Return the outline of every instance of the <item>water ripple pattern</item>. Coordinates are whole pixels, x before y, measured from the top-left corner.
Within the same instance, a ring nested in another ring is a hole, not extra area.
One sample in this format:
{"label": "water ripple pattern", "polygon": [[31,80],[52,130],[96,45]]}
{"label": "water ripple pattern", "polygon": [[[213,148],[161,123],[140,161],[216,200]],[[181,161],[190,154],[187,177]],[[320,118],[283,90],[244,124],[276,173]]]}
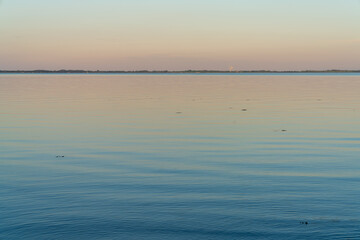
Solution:
{"label": "water ripple pattern", "polygon": [[170,75],[44,74],[0,74],[0,239],[170,239],[174,240],[275,239],[360,239],[360,75],[333,74],[281,75],[237,75],[205,74]]}

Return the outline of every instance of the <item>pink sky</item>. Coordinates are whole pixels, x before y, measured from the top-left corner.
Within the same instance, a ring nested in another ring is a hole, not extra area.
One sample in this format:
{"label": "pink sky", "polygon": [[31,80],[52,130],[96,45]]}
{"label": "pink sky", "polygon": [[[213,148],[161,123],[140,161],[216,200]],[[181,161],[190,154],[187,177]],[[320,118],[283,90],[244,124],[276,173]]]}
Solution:
{"label": "pink sky", "polygon": [[36,0],[32,1],[18,0],[14,1],[4,0],[0,6],[0,69],[73,69],[102,70],[148,70],[229,69],[230,65],[236,70],[256,70],[260,69],[273,70],[336,69],[360,69],[360,3],[356,0],[343,1],[329,0],[310,1],[280,0],[271,1],[261,0],[247,1],[243,0],[207,1],[201,0],[194,2],[187,0],[181,2],[175,1],[154,0],[150,2],[123,0],[88,1],[86,5],[81,1],[54,1]]}

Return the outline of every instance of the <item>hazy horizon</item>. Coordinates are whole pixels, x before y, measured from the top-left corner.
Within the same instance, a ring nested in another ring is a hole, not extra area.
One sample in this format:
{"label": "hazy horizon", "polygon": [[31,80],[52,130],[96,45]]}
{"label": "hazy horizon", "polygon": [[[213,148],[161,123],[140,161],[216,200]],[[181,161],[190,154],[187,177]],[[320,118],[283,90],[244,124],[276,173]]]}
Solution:
{"label": "hazy horizon", "polygon": [[266,0],[241,1],[227,0],[169,1],[159,0],[149,1],[139,0],[135,1],[125,0],[84,1],[4,0],[0,2],[0,70],[28,70],[45,69],[52,70],[67,69],[136,71],[141,70],[159,70],[179,71],[191,69],[229,70],[232,65],[234,71],[259,70],[287,71],[298,70],[328,70],[332,69],[355,70],[360,68],[360,2],[356,0],[339,1],[335,0],[302,1]]}
{"label": "hazy horizon", "polygon": [[46,69],[32,69],[26,70],[20,69],[16,70],[10,69],[0,69],[0,73],[3,72],[5,73],[8,72],[55,72],[53,73],[60,72],[79,72],[84,71],[97,73],[95,72],[150,72],[148,73],[155,72],[167,72],[171,73],[184,72],[226,72],[233,73],[250,72],[259,73],[264,72],[268,72],[272,73],[281,72],[285,73],[288,72],[299,72],[297,73],[306,72],[314,73],[319,72],[348,72],[359,73],[360,69],[315,69],[293,70],[269,70],[265,69],[251,70],[232,70],[226,69],[222,70],[216,69],[191,69],[177,70],[173,70],[161,69],[163,70],[156,69],[150,70],[146,69],[132,70],[118,70],[114,69],[106,70],[82,69],[56,69],[52,70]]}

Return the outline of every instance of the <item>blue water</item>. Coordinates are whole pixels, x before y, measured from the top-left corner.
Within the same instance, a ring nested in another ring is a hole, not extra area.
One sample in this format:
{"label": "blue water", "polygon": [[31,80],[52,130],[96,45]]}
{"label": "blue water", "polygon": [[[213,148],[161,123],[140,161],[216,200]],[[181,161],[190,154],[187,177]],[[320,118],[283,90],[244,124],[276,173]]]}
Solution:
{"label": "blue water", "polygon": [[265,75],[247,76],[239,75],[35,75],[1,74],[0,79],[0,239],[264,239],[360,239],[360,106],[360,76],[342,75],[291,76]]}

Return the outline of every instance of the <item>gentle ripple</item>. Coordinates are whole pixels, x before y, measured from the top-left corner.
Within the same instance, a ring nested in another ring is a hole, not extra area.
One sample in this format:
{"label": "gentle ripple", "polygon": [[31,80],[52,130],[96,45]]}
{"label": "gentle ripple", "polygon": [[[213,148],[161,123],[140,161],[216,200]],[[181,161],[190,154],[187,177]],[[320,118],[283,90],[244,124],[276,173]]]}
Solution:
{"label": "gentle ripple", "polygon": [[360,239],[360,106],[360,75],[320,74],[310,75],[115,75],[35,75],[1,74],[0,80],[0,239],[224,239]]}

